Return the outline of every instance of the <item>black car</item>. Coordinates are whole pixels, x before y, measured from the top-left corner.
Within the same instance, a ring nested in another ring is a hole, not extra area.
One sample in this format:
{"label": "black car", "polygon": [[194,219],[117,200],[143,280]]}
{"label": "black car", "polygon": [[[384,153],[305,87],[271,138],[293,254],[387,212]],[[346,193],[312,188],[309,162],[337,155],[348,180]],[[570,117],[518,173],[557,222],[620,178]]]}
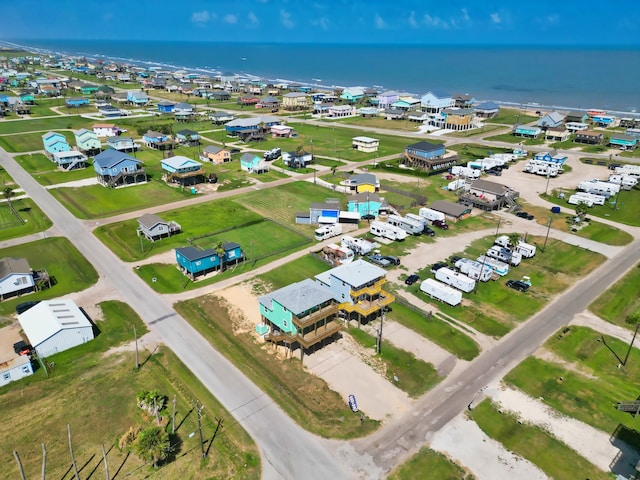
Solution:
{"label": "black car", "polygon": [[520,211],[516,213],[516,215],[517,217],[522,218],[529,220],[533,220],[535,217],[527,212],[523,211]]}
{"label": "black car", "polygon": [[435,263],[431,268],[431,273],[434,273],[441,268],[448,267],[448,265],[447,263],[439,262],[437,263]]}
{"label": "black car", "polygon": [[522,281],[518,280],[508,280],[506,283],[507,286],[521,292],[525,292],[529,289],[529,285],[526,283]]}
{"label": "black car", "polygon": [[454,264],[463,258],[459,256],[452,256],[450,260],[451,265],[452,264]]}
{"label": "black car", "polygon": [[19,355],[26,355],[30,353],[32,349],[33,348],[24,341],[22,340],[13,344],[14,352]]}
{"label": "black car", "polygon": [[418,281],[420,279],[418,275],[414,274],[410,275],[406,278],[405,283],[407,285],[412,285]]}
{"label": "black car", "polygon": [[448,224],[446,224],[446,222],[442,220],[434,220],[433,223],[433,225],[441,229],[446,230],[449,228]]}
{"label": "black car", "polygon": [[502,174],[501,170],[499,169],[492,169],[494,168],[486,170],[486,173],[490,175],[501,176]]}
{"label": "black car", "polygon": [[423,234],[431,237],[435,236],[435,231],[429,227],[427,226],[426,225],[423,229]]}
{"label": "black car", "polygon": [[400,260],[398,257],[390,255],[386,255],[386,256],[381,257],[387,260],[394,265],[400,265]]}

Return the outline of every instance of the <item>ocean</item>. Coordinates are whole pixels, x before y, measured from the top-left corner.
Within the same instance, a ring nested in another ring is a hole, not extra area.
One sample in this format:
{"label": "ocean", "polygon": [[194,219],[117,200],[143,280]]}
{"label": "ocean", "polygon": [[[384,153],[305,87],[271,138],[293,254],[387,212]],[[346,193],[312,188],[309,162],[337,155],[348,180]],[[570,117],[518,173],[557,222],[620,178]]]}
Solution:
{"label": "ocean", "polygon": [[617,112],[640,112],[640,51],[636,49],[614,48],[459,46],[369,45],[265,44],[150,41],[103,41],[21,40],[14,43],[56,52],[159,66],[211,72],[229,72],[255,76],[270,80],[280,80],[327,86],[361,86],[412,93],[419,96],[430,90],[446,91],[450,93],[468,93],[480,100],[492,100],[510,104],[531,104],[562,109],[580,109],[597,108]]}

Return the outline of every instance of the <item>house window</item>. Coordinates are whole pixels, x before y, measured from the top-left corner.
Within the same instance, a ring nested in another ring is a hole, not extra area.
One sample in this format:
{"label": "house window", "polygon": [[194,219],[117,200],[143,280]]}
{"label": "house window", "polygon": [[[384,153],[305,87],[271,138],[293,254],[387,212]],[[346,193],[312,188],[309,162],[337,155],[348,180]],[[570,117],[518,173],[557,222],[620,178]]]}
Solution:
{"label": "house window", "polygon": [[27,374],[31,373],[31,369],[29,365],[23,365],[21,368],[22,372],[26,374]]}
{"label": "house window", "polygon": [[10,372],[7,372],[3,373],[3,380],[7,381],[12,379],[11,378]]}
{"label": "house window", "polygon": [[196,261],[195,264],[196,266],[200,266],[202,262],[200,261]]}
{"label": "house window", "polygon": [[283,320],[283,326],[284,328],[288,328],[288,322],[287,320]]}

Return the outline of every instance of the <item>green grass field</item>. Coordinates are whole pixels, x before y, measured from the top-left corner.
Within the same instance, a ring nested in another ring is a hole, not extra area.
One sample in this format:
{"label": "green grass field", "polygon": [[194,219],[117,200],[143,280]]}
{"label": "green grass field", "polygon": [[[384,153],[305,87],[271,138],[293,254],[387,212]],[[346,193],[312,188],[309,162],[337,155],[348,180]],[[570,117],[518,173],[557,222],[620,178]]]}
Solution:
{"label": "green grass field", "polygon": [[[19,452],[28,479],[39,477],[41,465],[41,442],[46,442],[48,478],[66,478],[70,465],[67,437],[67,423],[71,426],[75,457],[84,479],[93,470],[103,473],[101,444],[105,446],[112,478],[118,472],[128,478],[140,479],[152,476],[160,478],[190,478],[204,480],[210,478],[228,478],[251,479],[260,476],[260,461],[257,447],[242,428],[172,352],[164,348],[149,358],[150,352],[143,349],[140,353],[141,369],[134,369],[134,352],[128,347],[124,353],[107,353],[110,349],[133,341],[133,326],[141,336],[147,328],[131,308],[119,302],[111,301],[99,304],[105,318],[96,322],[100,333],[93,341],[46,359],[56,364],[47,379],[41,367],[31,376],[2,388],[3,411],[15,418],[0,429],[4,438],[12,437],[11,449],[0,449],[0,462],[15,469],[12,449]],[[180,440],[180,446],[173,459],[154,472],[134,455],[128,456],[114,445],[131,425],[149,425],[154,419],[144,416],[134,401],[138,391],[156,389],[169,398],[168,407],[161,412],[167,430],[171,430],[171,403],[175,394],[177,410],[175,442]],[[209,413],[203,416],[203,435],[210,440],[216,426],[216,417],[229,421],[217,436],[208,460],[201,461],[197,435],[190,437],[190,433],[197,430],[197,420],[192,411],[194,397],[199,399]]]}
{"label": "green grass field", "polygon": [[46,186],[55,185],[87,178],[95,177],[95,172],[91,164],[91,159],[87,163],[87,167],[83,169],[77,169],[70,171],[62,171],[58,170],[56,164],[50,160],[43,154],[24,154],[13,158],[42,185]]}
{"label": "green grass field", "polygon": [[153,180],[146,183],[128,187],[115,189],[105,187],[101,185],[94,185],[86,187],[69,187],[52,189],[51,193],[75,216],[82,219],[103,218],[126,212],[134,211],[157,205],[166,204],[193,196],[188,189],[179,189],[168,186],[162,181]]}
{"label": "green grass field", "polygon": [[[633,430],[637,429],[637,424],[632,415],[616,410],[617,402],[634,401],[638,396],[637,378],[640,373],[640,352],[633,347],[625,366],[617,367],[625,357],[628,349],[628,344],[585,327],[571,326],[569,332],[551,337],[545,344],[545,348],[558,357],[558,361],[553,363],[532,357],[525,360],[505,377],[505,381],[515,386],[534,398],[541,398],[546,403],[565,415],[575,418],[607,433],[614,434],[620,425]],[[640,434],[636,434],[629,441],[640,453]]]}
{"label": "green grass field", "polygon": [[[43,133],[18,133],[10,135],[0,135],[0,147],[9,152],[24,152],[40,150],[44,149],[42,138]],[[64,134],[69,145],[75,145],[75,138],[72,133],[65,131],[60,131],[58,132]]]}
{"label": "green grass field", "polygon": [[516,136],[511,133],[502,134],[486,137],[485,140],[517,144],[530,145],[543,145],[545,142],[544,138],[540,137],[535,139]]}
{"label": "green grass field", "polygon": [[63,129],[72,130],[76,130],[82,128],[90,128],[95,121],[83,118],[78,115],[72,115],[70,116],[63,116],[51,118],[47,118],[31,119],[24,121],[4,122],[0,122],[0,134],[12,134],[30,132],[40,132],[40,136],[50,131]]}
{"label": "green grass field", "polygon": [[[586,216],[593,217],[605,218],[612,221],[634,226],[640,226],[640,218],[637,214],[640,204],[640,191],[637,187],[629,191],[621,191],[616,197],[612,197],[605,205],[595,205],[589,208]],[[576,192],[575,190],[555,189],[547,195],[541,195],[541,197],[553,203],[573,210],[576,207],[568,204],[568,200],[569,196]],[[560,191],[566,195],[564,199],[558,198]]]}
{"label": "green grass field", "polygon": [[446,148],[457,152],[461,159],[468,161],[480,159],[488,157],[496,153],[511,153],[513,149],[498,147],[492,147],[470,143],[464,143],[449,146]]}
{"label": "green grass field", "polygon": [[414,455],[390,474],[388,480],[413,480],[417,478],[431,478],[441,480],[474,480],[473,476],[467,472],[459,465],[440,453],[425,447],[423,447]]}
{"label": "green grass field", "polygon": [[60,297],[68,293],[84,290],[97,282],[98,276],[94,268],[80,253],[68,239],[60,237],[52,237],[7,248],[0,250],[0,258],[11,257],[26,258],[33,270],[46,269],[49,275],[54,279],[52,287],[35,293],[5,301],[0,304],[0,314],[6,315],[14,312],[16,304],[29,300],[36,300]]}
{"label": "green grass field", "polygon": [[[501,337],[518,324],[538,311],[556,295],[566,289],[578,278],[591,271],[604,261],[604,256],[577,248],[551,238],[544,253],[539,251],[534,258],[524,259],[519,267],[513,269],[504,277],[497,281],[479,282],[475,293],[464,294],[464,299],[469,302],[462,307],[452,307],[437,301],[437,307],[446,314],[475,328],[481,332],[494,337]],[[457,255],[475,259],[493,243],[493,237],[486,237],[471,243],[465,251],[456,253]],[[522,293],[508,288],[503,284],[509,279],[519,279],[524,275],[530,276],[533,285],[528,292]],[[430,265],[415,271],[423,279],[431,277]],[[419,284],[415,284],[408,289],[417,295],[430,301],[419,289]],[[527,242],[541,245],[545,239],[539,237],[528,236]]]}
{"label": "green grass field", "polygon": [[515,416],[509,413],[499,412],[497,408],[486,399],[472,411],[470,416],[488,436],[500,442],[509,450],[521,456],[535,464],[551,478],[558,480],[573,480],[577,478],[598,479],[605,480],[610,478],[608,474],[597,468],[586,459],[539,427],[522,422]]}
{"label": "green grass field", "polygon": [[256,277],[260,282],[253,285],[255,295],[261,295],[274,290],[282,288],[290,284],[298,282],[308,278],[312,278],[316,275],[329,269],[331,267],[318,257],[313,255],[306,255],[277,268],[271,270]]}
{"label": "green grass field", "polygon": [[499,114],[492,118],[486,120],[486,123],[491,124],[511,125],[520,124],[525,124],[537,121],[539,117],[531,115],[525,114],[527,113],[517,109],[500,108]]}
{"label": "green grass field", "polygon": [[12,205],[20,218],[19,220],[9,208],[6,202],[0,203],[0,240],[4,240],[16,238],[46,230],[51,227],[52,223],[49,219],[35,203],[32,199],[27,198],[12,200]]}
{"label": "green grass field", "polygon": [[613,285],[596,299],[589,307],[591,311],[605,320],[620,326],[631,329],[635,329],[635,325],[626,321],[627,317],[639,309],[640,309],[640,264],[636,264],[625,276]]}

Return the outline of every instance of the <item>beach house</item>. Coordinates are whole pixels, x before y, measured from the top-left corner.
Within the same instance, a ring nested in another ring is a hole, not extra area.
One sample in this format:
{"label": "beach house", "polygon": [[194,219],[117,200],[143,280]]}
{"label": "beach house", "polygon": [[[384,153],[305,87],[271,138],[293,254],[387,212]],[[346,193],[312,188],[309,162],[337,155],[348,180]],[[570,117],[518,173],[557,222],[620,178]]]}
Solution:
{"label": "beach house", "polygon": [[334,224],[338,222],[341,207],[340,205],[340,201],[336,199],[328,199],[323,202],[311,202],[309,208],[309,223],[314,224]]}
{"label": "beach house", "polygon": [[200,135],[195,131],[188,129],[183,129],[176,132],[175,135],[177,142],[182,145],[191,146],[196,146],[200,144]]}
{"label": "beach house", "polygon": [[58,132],[49,132],[41,136],[42,137],[44,149],[47,155],[51,158],[52,154],[59,152],[70,151],[71,148],[67,141],[65,136]]}
{"label": "beach house", "polygon": [[571,134],[569,130],[563,126],[555,128],[547,128],[545,135],[545,140],[557,142],[562,142],[568,140]]}
{"label": "beach house", "polygon": [[633,150],[637,147],[638,143],[638,137],[630,135],[616,133],[611,135],[609,141],[609,146],[614,147],[620,148],[622,150]]}
{"label": "beach house", "polygon": [[401,162],[413,168],[419,168],[425,170],[438,170],[449,167],[452,160],[444,158],[445,152],[445,148],[443,144],[436,144],[426,141],[422,141],[406,146]]}
{"label": "beach house", "polygon": [[230,151],[220,147],[212,145],[208,145],[202,150],[200,155],[200,159],[204,161],[209,161],[216,164],[219,164],[231,161],[231,155]]}
{"label": "beach house", "polygon": [[460,197],[460,201],[466,205],[471,206],[487,211],[495,210],[514,205],[520,193],[508,187],[499,183],[478,179],[473,182],[465,186],[465,191]]}
{"label": "beach house", "polygon": [[604,138],[604,133],[591,130],[581,130],[575,132],[574,142],[579,143],[593,145],[598,145],[602,143]]}
{"label": "beach house", "polygon": [[473,108],[477,117],[484,118],[492,118],[498,115],[500,107],[497,103],[489,101],[478,104]]}
{"label": "beach house", "polygon": [[256,331],[269,341],[287,346],[290,354],[297,346],[300,350],[300,359],[303,360],[304,352],[322,343],[336,334],[342,327],[342,321],[339,317],[339,304],[331,290],[320,285],[310,279],[305,279],[269,293],[258,298],[259,309],[261,317],[261,323],[256,326]]}
{"label": "beach house", "polygon": [[339,266],[315,276],[316,284],[330,291],[337,302],[347,321],[354,319],[361,323],[366,323],[380,316],[383,310],[395,300],[394,296],[382,288],[386,281],[386,274],[385,270],[362,259],[358,259],[351,263]]}
{"label": "beach house", "polygon": [[372,174],[368,173],[362,173],[353,175],[348,179],[347,183],[350,189],[351,190],[357,193],[375,192],[379,191],[380,187],[380,183],[376,176]]}
{"label": "beach house", "polygon": [[34,273],[26,258],[21,258],[5,257],[0,260],[0,300],[4,301],[5,299],[27,293],[33,291],[35,288]]}
{"label": "beach house", "polygon": [[347,198],[347,212],[355,212],[359,214],[361,219],[372,219],[379,216],[382,205],[382,200],[377,193],[373,193],[367,191],[353,195]]}
{"label": "beach house", "polygon": [[209,119],[213,123],[217,125],[221,125],[231,121],[235,119],[235,116],[231,113],[226,112],[222,111],[216,111],[218,112],[213,112],[209,114]]}
{"label": "beach house", "polygon": [[181,227],[176,221],[166,221],[154,214],[144,213],[138,220],[137,236],[145,235],[143,236],[152,242],[181,232]]}
{"label": "beach house", "polygon": [[164,150],[172,148],[173,143],[169,138],[167,134],[160,132],[150,130],[143,134],[142,138],[146,146],[160,150]]}
{"label": "beach house", "polygon": [[556,111],[551,112],[546,114],[537,121],[537,126],[543,129],[554,128],[558,128],[563,124],[565,116]]}
{"label": "beach house", "polygon": [[274,125],[280,124],[281,120],[272,116],[255,116],[257,117],[241,118],[230,121],[225,125],[225,129],[228,135],[233,136],[237,136],[241,133],[246,132],[255,132],[264,131]]}
{"label": "beach house", "polygon": [[52,161],[53,161],[61,168],[68,171],[76,169],[85,168],[86,166],[87,156],[80,151],[76,150],[70,150],[68,151],[54,152],[51,156]]}
{"label": "beach house", "polygon": [[83,129],[78,130],[74,133],[77,146],[79,150],[83,152],[87,155],[92,156],[101,151],[101,143],[97,134],[93,130]]}
{"label": "beach house", "polygon": [[290,92],[283,95],[282,104],[282,108],[285,110],[306,110],[309,106],[308,97],[306,93],[300,92]]}
{"label": "beach house", "polygon": [[451,95],[444,91],[434,90],[435,91],[430,91],[421,97],[421,104],[423,111],[433,114],[438,114],[446,108],[450,108],[455,106],[455,101]]}
{"label": "beach house", "polygon": [[178,155],[161,160],[161,165],[163,173],[163,179],[168,183],[172,182],[184,186],[197,184],[204,181],[205,173],[201,163],[197,161],[180,155]]}
{"label": "beach house", "polygon": [[93,165],[97,176],[98,181],[101,185],[114,188],[124,186],[135,185],[141,183],[145,183],[147,180],[146,172],[142,166],[142,162],[126,154],[112,149],[107,149],[94,157],[94,161]]}
{"label": "beach house", "polygon": [[269,164],[263,159],[265,158],[259,156],[254,153],[244,153],[240,159],[240,165],[241,169],[250,173],[263,173],[269,171]]}
{"label": "beach house", "polygon": [[474,110],[470,108],[444,108],[441,113],[443,117],[443,128],[458,131],[462,131],[470,129],[474,127],[473,121],[474,115]]}
{"label": "beach house", "polygon": [[542,132],[542,128],[537,126],[519,125],[515,125],[513,128],[513,135],[528,138],[537,138]]}
{"label": "beach house", "polygon": [[78,108],[89,105],[89,99],[85,97],[71,97],[73,98],[68,98],[65,100],[65,104],[67,108]]}
{"label": "beach house", "polygon": [[148,95],[144,92],[139,90],[134,90],[126,92],[126,98],[127,102],[135,106],[144,106],[149,103],[149,99]]}
{"label": "beach house", "polygon": [[400,93],[395,91],[386,91],[377,95],[376,100],[377,107],[383,109],[390,108],[393,102],[397,101],[400,97]]}
{"label": "beach house", "polygon": [[181,271],[194,281],[198,276],[205,275],[213,271],[219,270],[232,263],[236,264],[244,259],[244,254],[240,245],[234,242],[223,242],[221,246],[220,250],[212,248],[202,250],[191,247],[176,248],[175,251],[176,260]]}
{"label": "beach house", "polygon": [[128,137],[108,137],[106,141],[107,147],[121,152],[132,152],[137,150],[138,146],[134,142],[132,138]]}
{"label": "beach house", "polygon": [[364,98],[364,87],[346,87],[342,92],[340,96],[341,99],[349,103],[356,103]]}
{"label": "beach house", "polygon": [[176,103],[171,101],[166,100],[162,100],[157,103],[157,108],[160,113],[173,113]]}
{"label": "beach house", "polygon": [[534,160],[553,164],[558,165],[564,165],[567,160],[567,156],[563,154],[560,154],[554,151],[555,152],[539,152],[534,154]]}
{"label": "beach house", "polygon": [[379,140],[374,138],[363,136],[352,137],[352,148],[358,151],[369,153],[377,152],[379,145]]}

